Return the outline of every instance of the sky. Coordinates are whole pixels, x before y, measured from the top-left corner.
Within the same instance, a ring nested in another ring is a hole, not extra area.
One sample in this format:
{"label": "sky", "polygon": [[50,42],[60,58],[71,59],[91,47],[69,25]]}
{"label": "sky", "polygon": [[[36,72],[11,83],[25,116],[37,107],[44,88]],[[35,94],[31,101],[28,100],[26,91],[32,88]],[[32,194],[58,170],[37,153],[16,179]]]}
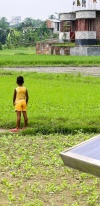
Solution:
{"label": "sky", "polygon": [[0,4],[0,17],[6,17],[8,21],[10,21],[12,16],[21,16],[22,21],[23,20],[28,17],[34,19],[39,19],[44,20],[48,19],[50,15],[53,15],[57,17],[57,14],[55,13],[59,13],[72,11],[72,2],[73,0],[38,0],[2,0]]}

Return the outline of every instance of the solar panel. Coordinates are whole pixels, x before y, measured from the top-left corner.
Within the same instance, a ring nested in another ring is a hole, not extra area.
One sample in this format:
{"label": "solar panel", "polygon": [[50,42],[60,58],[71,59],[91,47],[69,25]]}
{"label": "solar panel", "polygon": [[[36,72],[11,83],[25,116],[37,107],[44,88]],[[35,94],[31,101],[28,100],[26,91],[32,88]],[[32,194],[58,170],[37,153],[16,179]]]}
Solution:
{"label": "solar panel", "polygon": [[84,172],[92,174],[96,176],[100,177],[100,135],[99,135],[97,136],[96,136],[73,147],[68,149],[68,150],[61,152],[60,155],[65,165],[72,168],[77,169]]}

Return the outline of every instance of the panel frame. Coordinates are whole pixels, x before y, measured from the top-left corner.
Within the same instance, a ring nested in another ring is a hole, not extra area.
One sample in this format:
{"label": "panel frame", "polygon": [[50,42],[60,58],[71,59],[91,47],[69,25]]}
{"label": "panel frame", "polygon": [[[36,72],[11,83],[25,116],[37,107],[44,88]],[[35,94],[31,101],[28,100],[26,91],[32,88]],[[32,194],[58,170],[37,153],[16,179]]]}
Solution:
{"label": "panel frame", "polygon": [[77,154],[74,152],[72,152],[72,150],[77,148],[91,141],[92,140],[96,139],[96,138],[100,137],[100,135],[98,135],[94,137],[79,144],[64,151],[60,153],[60,155],[65,165],[74,169],[79,170],[83,172],[87,173],[100,177],[100,160],[98,160],[91,158],[88,157],[83,155]]}

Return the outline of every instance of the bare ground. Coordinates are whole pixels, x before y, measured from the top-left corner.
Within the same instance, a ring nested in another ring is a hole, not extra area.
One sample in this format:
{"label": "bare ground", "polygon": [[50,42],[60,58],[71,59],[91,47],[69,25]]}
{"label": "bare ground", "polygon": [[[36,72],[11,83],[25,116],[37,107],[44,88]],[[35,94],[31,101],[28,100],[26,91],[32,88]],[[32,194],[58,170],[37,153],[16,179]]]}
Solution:
{"label": "bare ground", "polygon": [[11,130],[7,129],[0,128],[0,133],[9,133],[10,131]]}
{"label": "bare ground", "polygon": [[100,67],[68,67],[70,66],[66,67],[62,67],[58,66],[60,67],[36,67],[30,68],[32,67],[26,68],[3,68],[4,70],[13,71],[19,71],[28,72],[32,72],[47,73],[79,73],[85,75],[100,76]]}

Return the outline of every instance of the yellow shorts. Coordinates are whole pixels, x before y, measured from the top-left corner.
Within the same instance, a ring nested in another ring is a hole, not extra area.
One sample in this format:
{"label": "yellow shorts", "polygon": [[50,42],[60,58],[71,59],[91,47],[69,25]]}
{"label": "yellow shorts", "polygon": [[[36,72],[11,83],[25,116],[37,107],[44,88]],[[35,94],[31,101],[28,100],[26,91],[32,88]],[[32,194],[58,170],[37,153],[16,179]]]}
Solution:
{"label": "yellow shorts", "polygon": [[26,109],[26,103],[27,102],[23,101],[18,103],[15,105],[15,111],[26,111],[27,107]]}

